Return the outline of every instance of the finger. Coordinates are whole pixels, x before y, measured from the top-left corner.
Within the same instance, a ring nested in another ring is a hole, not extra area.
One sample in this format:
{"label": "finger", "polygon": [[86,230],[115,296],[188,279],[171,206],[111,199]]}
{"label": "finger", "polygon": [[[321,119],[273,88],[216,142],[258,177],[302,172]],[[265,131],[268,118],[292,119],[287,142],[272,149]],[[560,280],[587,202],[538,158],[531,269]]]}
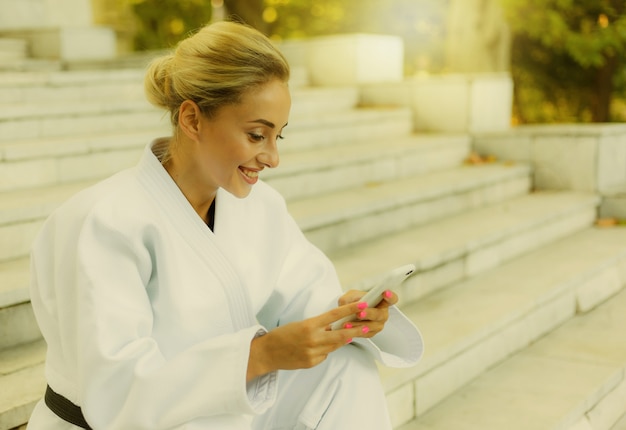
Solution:
{"label": "finger", "polygon": [[369,322],[365,323],[346,323],[341,331],[345,333],[348,337],[348,343],[354,338],[368,338],[372,337],[376,334],[381,331],[384,325],[379,323],[371,324]]}
{"label": "finger", "polygon": [[365,291],[357,290],[350,290],[343,295],[339,298],[338,303],[340,306],[343,305],[350,303],[358,302],[366,293]]}
{"label": "finger", "polygon": [[383,297],[383,301],[381,301],[381,304],[394,305],[398,302],[399,298],[397,294],[390,290],[386,290],[382,295]]}
{"label": "finger", "polygon": [[357,319],[360,321],[372,321],[385,323],[388,319],[389,315],[388,307],[382,307],[380,308],[368,308],[364,310],[357,313]]}
{"label": "finger", "polygon": [[354,315],[364,309],[367,305],[363,302],[355,302],[337,307],[318,316],[313,318],[316,324],[321,327],[326,327],[334,322],[351,315]]}

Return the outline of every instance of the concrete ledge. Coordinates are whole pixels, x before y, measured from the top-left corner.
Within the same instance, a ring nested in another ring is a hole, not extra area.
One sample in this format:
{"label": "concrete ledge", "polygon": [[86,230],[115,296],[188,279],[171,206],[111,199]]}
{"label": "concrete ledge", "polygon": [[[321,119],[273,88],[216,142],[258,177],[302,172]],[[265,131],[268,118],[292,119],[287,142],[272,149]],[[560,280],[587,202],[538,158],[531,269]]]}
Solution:
{"label": "concrete ledge", "polygon": [[0,38],[0,60],[3,62],[13,60],[17,60],[26,58],[28,51],[28,44],[26,40],[14,38]]}
{"label": "concrete ledge", "polygon": [[603,191],[603,200],[600,207],[600,218],[615,218],[619,220],[626,220],[626,183],[613,187]]}
{"label": "concrete ledge", "polygon": [[86,27],[43,28],[35,30],[11,33],[5,33],[9,36],[23,38],[29,42],[31,55],[36,58],[68,60],[80,60],[113,59],[117,53],[116,39],[114,30],[106,27]]}
{"label": "concrete ledge", "polygon": [[310,83],[314,85],[348,85],[378,82],[395,82],[403,80],[404,70],[404,48],[402,38],[394,36],[358,33],[317,37],[300,41],[287,41],[280,44],[280,48],[290,63],[295,66],[307,66]]}
{"label": "concrete ledge", "polygon": [[449,75],[420,76],[401,82],[361,85],[361,102],[366,105],[392,105],[412,107],[415,131],[442,132],[492,132],[509,130],[511,120],[513,89],[512,78],[507,74]]}
{"label": "concrete ledge", "polygon": [[474,147],[479,153],[492,154],[501,159],[531,163],[534,168],[534,184],[537,189],[569,190],[597,192],[603,195],[626,183],[626,124],[569,124],[563,125],[521,126],[504,133],[479,134],[474,136]]}

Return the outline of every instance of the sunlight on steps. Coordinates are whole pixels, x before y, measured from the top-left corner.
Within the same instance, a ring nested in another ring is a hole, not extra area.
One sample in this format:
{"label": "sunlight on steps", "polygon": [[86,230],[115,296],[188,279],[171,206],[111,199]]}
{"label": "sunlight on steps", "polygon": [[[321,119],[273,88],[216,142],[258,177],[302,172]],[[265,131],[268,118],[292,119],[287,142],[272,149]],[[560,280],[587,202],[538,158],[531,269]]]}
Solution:
{"label": "sunlight on steps", "polygon": [[[379,273],[403,263],[414,263],[418,271],[401,287],[401,307],[422,330],[426,343],[426,355],[418,366],[408,369],[380,369],[395,428],[404,430],[543,429],[558,430],[624,430],[626,407],[626,352],[623,331],[626,306],[626,228],[601,229],[593,226],[601,200],[596,192],[576,190],[544,191],[535,189],[533,160],[499,161],[477,165],[463,164],[475,142],[469,133],[414,133],[413,113],[409,107],[361,106],[359,86],[308,86],[305,71],[297,69],[292,87],[294,107],[281,147],[281,166],[263,177],[286,197],[291,212],[307,236],[330,256],[346,289],[367,287]],[[42,367],[46,350],[33,317],[28,297],[28,253],[31,241],[47,215],[75,192],[136,162],[141,150],[152,138],[169,133],[168,119],[143,101],[141,69],[4,73],[0,77],[0,430],[24,425],[46,386]]]}

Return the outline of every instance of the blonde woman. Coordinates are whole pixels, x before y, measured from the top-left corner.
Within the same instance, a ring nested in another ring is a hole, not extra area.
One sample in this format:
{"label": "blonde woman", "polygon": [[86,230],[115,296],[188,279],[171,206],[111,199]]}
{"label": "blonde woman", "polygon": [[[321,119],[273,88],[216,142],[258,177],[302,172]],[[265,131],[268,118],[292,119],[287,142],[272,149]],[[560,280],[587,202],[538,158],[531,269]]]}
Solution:
{"label": "blonde woman", "polygon": [[[151,141],[136,167],[120,173],[76,195],[50,216],[35,242],[32,254],[32,305],[48,347],[46,375],[49,386],[45,398],[35,408],[28,427],[35,430],[85,428],[113,430],[204,429],[389,429],[390,424],[374,358],[402,366],[414,364],[421,356],[422,340],[416,329],[393,305],[398,298],[390,292],[378,307],[365,309],[356,291],[343,294],[333,266],[325,256],[305,239],[286,209],[284,199],[257,177],[262,170],[279,164],[277,144],[288,122],[290,103],[288,63],[264,35],[246,26],[227,22],[209,25],[179,44],[174,53],[153,61],[144,80],[149,101],[170,111],[174,136]],[[353,313],[359,320],[338,330],[328,330],[331,323]]]}

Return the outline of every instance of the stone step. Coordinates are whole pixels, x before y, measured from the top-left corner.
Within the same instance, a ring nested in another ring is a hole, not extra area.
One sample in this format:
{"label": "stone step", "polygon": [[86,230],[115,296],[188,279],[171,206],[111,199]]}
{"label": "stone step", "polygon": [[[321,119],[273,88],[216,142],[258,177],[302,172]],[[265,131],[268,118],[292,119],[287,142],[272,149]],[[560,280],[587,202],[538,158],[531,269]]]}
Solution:
{"label": "stone step", "polygon": [[[566,430],[611,430],[620,425],[619,420],[626,412],[626,343],[623,336],[626,323],[626,228],[599,231],[589,230],[573,236],[489,273],[428,298],[408,309],[422,329],[426,340],[426,355],[423,363],[413,371],[414,386],[404,385],[388,398],[402,401],[405,409],[417,410],[418,418],[399,428],[403,430],[518,430],[525,429]],[[389,373],[384,380],[398,384],[401,375]]]}
{"label": "stone step", "polygon": [[[7,71],[0,73],[0,103],[43,103],[48,102],[65,103],[71,101],[83,101],[106,100],[110,101],[129,100],[145,100],[143,85],[145,69],[141,68],[103,70],[63,71],[49,71],[51,70],[13,72],[7,67]],[[306,77],[305,72],[295,70],[289,86],[297,92],[306,88]],[[319,93],[330,92],[320,89]]]}
{"label": "stone step", "polygon": [[389,140],[383,143],[378,140],[360,142],[293,152],[287,152],[281,155],[280,167],[262,172],[262,178],[273,186],[288,200],[298,200],[329,192],[367,185],[371,186],[375,184],[460,166],[470,151],[470,140],[468,136],[424,135],[410,135]]}
{"label": "stone step", "polygon": [[[14,73],[18,72],[23,73],[31,73],[54,72],[60,71],[62,69],[62,65],[61,61],[53,59],[28,58],[18,59],[8,60],[0,62],[0,80],[5,73]],[[3,102],[4,98],[0,97],[0,102]]]}
{"label": "stone step", "polygon": [[[395,427],[411,419],[415,410],[430,409],[423,417],[429,417],[448,401],[436,405],[445,391],[453,390],[455,385],[460,386],[496,362],[517,350],[524,347],[574,314],[577,302],[582,309],[597,304],[621,288],[626,280],[626,229],[610,230],[587,229],[508,263],[425,298],[414,304],[404,305],[404,295],[401,305],[405,312],[417,322],[426,340],[426,356],[417,368],[400,370],[380,368]],[[17,425],[27,418],[30,410],[43,393],[45,383],[40,364],[45,346],[38,342],[6,350],[0,354],[0,370],[11,378],[0,378],[0,387],[16,387],[17,393],[8,400],[0,398],[0,422]],[[463,428],[457,421],[450,426],[436,427],[431,429],[449,430]],[[406,426],[402,430],[417,430],[431,427],[410,427],[423,423],[418,421]],[[501,426],[483,427],[484,430],[506,428]],[[5,358],[7,353],[19,358],[11,360]],[[621,344],[615,338],[608,346]],[[529,428],[553,428],[549,427],[524,427]],[[11,366],[7,362],[20,364]],[[472,312],[464,312],[469,307]],[[497,393],[507,392],[497,389]]]}
{"label": "stone step", "polygon": [[[167,115],[163,111],[152,106],[144,99],[140,85],[136,90],[125,90],[131,94],[140,93],[135,97],[126,96],[100,100],[94,97],[79,102],[57,101],[18,103],[0,103],[0,142],[9,142],[23,140],[87,134],[107,133],[124,130],[133,131],[153,128],[164,122],[169,124]],[[298,117],[307,117],[305,124],[310,122],[310,116],[318,114],[324,116],[354,108],[358,101],[358,90],[354,87],[338,87],[336,88],[309,88],[297,89],[293,91],[294,106],[291,113],[291,123],[298,123]]]}
{"label": "stone step", "polygon": [[[347,170],[358,170],[360,166],[340,165],[331,170],[311,171],[303,177],[293,176],[292,185],[287,178],[281,185],[292,198],[298,196],[298,189],[304,189],[303,195],[322,192],[326,193],[291,202],[290,209],[312,241],[326,251],[420,223],[428,222],[434,216],[444,216],[524,193],[529,189],[529,169],[525,166],[492,165],[480,167],[463,167],[423,175],[418,171],[405,178],[406,171],[390,169],[386,174],[387,182],[368,183],[368,178],[375,178],[376,159],[387,153],[383,151],[371,152],[369,165],[363,166],[363,173],[368,168],[375,172],[364,178],[359,176],[359,184],[345,190],[346,185],[353,185],[355,181],[335,182]],[[70,183],[61,186],[3,193],[0,200],[0,261],[15,259],[27,254],[34,236],[51,210],[88,183]],[[386,224],[377,229],[370,229],[369,224],[380,222]],[[312,188],[316,180],[320,182],[321,191]],[[392,161],[395,154],[391,153]]]}
{"label": "stone step", "polygon": [[[106,177],[126,167],[134,165],[145,145],[154,138],[171,134],[168,121],[152,117],[152,126],[148,126],[150,116],[159,114],[145,111],[146,129],[135,128],[118,131],[113,120],[120,119],[119,115],[107,117],[107,122],[113,122],[99,128],[107,128],[109,132],[92,134],[82,131],[71,137],[35,138],[29,140],[0,142],[0,192]],[[294,120],[285,133],[286,139],[281,142],[281,154],[344,145],[384,138],[391,140],[409,135],[411,128],[410,112],[403,110],[356,109],[358,110],[312,115],[318,124],[314,127],[309,117],[302,117]],[[83,127],[96,120],[97,115],[84,119]],[[136,112],[129,116],[143,115]],[[50,122],[54,128],[58,123]],[[468,137],[457,137],[462,140]],[[13,125],[18,123],[7,122]]]}
{"label": "stone step", "polygon": [[[612,427],[611,426],[611,430],[626,430],[626,412],[619,421]],[[581,426],[578,430],[588,430],[588,427]],[[570,430],[576,430],[576,428],[574,428]]]}
{"label": "stone step", "polygon": [[[71,60],[64,60],[63,65],[63,73],[79,73],[96,76],[100,73],[107,72],[120,73],[127,70],[134,71],[139,74],[139,81],[143,81],[143,72],[151,60],[156,57],[166,54],[167,51],[156,50],[156,51],[137,52],[118,56],[119,57],[111,59]],[[305,66],[291,64],[290,78],[289,84],[292,89],[296,88],[305,87],[310,85],[309,72]]]}
{"label": "stone step", "polygon": [[[48,61],[47,63],[56,64],[55,68],[43,68],[39,69],[32,67],[30,71],[13,67],[0,67],[0,81],[0,103],[31,103],[81,101],[106,100],[144,100],[143,83],[145,72],[145,67],[120,68],[92,70],[59,70],[60,66],[57,62]],[[306,89],[308,82],[306,68],[293,68],[290,83],[292,90]],[[30,59],[34,63],[41,63],[46,61]],[[323,92],[329,94],[332,90],[326,88]],[[142,62],[148,63],[148,59]]]}
{"label": "stone step", "polygon": [[[372,184],[459,166],[469,147],[469,139],[465,136],[433,136],[423,135],[391,140],[382,147],[379,142],[369,142],[297,152],[289,152],[282,156],[280,168],[264,172],[264,180],[284,193],[288,200],[358,185]],[[53,208],[73,194],[94,181],[70,182],[84,178],[81,176],[59,178],[62,185],[8,191],[0,194],[0,226],[18,223],[22,220],[34,220],[45,218]],[[116,140],[120,147],[134,147],[132,156],[127,157],[132,164],[146,142],[152,137],[152,133],[138,133],[124,136],[128,143],[122,139]],[[102,176],[106,172],[96,171],[106,165],[100,157],[99,162],[84,171],[96,172],[92,176]],[[100,151],[100,142],[95,140],[86,145],[85,153]],[[122,168],[126,165],[120,161],[110,167],[111,172]],[[345,175],[347,169],[354,173],[338,182],[338,174]],[[113,153],[113,146],[102,151],[108,155]],[[67,168],[60,167],[56,170],[67,173]],[[20,154],[12,153],[13,158],[18,159]],[[69,154],[71,150],[69,146],[64,153]],[[53,146],[56,150],[61,151],[60,146]],[[51,151],[47,156],[57,155]],[[83,148],[76,148],[77,153]]]}
{"label": "stone step", "polygon": [[[377,239],[329,253],[346,288],[367,288],[360,283],[365,279],[370,281],[379,273],[399,264],[411,262],[418,267],[417,273],[403,285],[402,295],[408,303],[416,300],[428,293],[493,267],[501,263],[587,226],[593,221],[598,200],[595,196],[572,193],[545,193],[519,197],[484,208],[472,210],[468,205],[459,215],[435,221],[443,216],[440,208],[432,208],[434,220],[420,227],[408,228],[401,233],[385,234],[379,227],[369,229],[378,233]],[[0,282],[8,287],[2,289],[0,297],[3,301],[0,316],[6,331],[0,339],[0,350],[39,337],[27,297],[28,262],[23,258],[0,263]],[[294,217],[309,238],[315,241],[317,232],[307,225],[306,214],[294,210]],[[344,226],[329,230],[328,236],[343,234]],[[385,222],[399,227],[404,221],[392,217]],[[364,229],[356,239],[365,240],[370,231]],[[19,319],[19,330],[13,330],[13,319]],[[466,199],[480,202],[480,198],[473,196]],[[442,194],[441,202],[449,200]],[[20,250],[21,255],[25,255],[25,250]]]}
{"label": "stone step", "polygon": [[[59,117],[63,115],[83,115],[90,112],[126,110],[128,104],[133,109],[133,102],[141,109],[148,105],[143,88],[143,70],[141,76],[128,73],[103,74],[102,81],[92,81],[90,76],[83,77],[84,73],[74,73],[77,82],[68,81],[67,72],[62,72],[58,79],[40,74],[35,74],[31,81],[21,73],[0,73],[0,77],[14,85],[0,85],[0,121],[11,119],[24,119],[34,117]],[[291,115],[295,117],[317,112],[333,112],[354,108],[358,102],[358,87],[299,87],[292,90],[292,106]]]}
{"label": "stone step", "polygon": [[324,252],[329,253],[352,246],[360,247],[363,242],[393,234],[418,225],[422,225],[447,216],[469,211],[527,193],[530,187],[529,167],[496,164],[480,167],[462,167],[380,183],[368,183],[360,187],[321,195],[289,203],[289,209],[309,239]]}
{"label": "stone step", "polygon": [[47,103],[88,102],[97,100],[104,101],[137,100],[145,100],[143,89],[143,83],[144,69],[134,70],[118,70],[91,72],[69,72],[65,71],[49,72],[7,72],[0,74],[0,104],[34,104]]}
{"label": "stone step", "polygon": [[160,129],[167,120],[160,111],[143,101],[120,101],[106,103],[100,102],[65,105],[55,103],[36,105],[18,105],[0,108],[0,142],[12,143],[26,140],[55,138],[55,137],[110,133],[128,132],[141,130]]}
{"label": "stone step", "polygon": [[41,340],[36,342],[20,345],[12,349],[0,351],[0,429],[12,429],[27,422],[34,406],[42,397],[46,386],[43,362],[45,358],[45,343]]}
{"label": "stone step", "polygon": [[[329,253],[346,288],[366,289],[369,285],[361,285],[362,281],[396,266],[411,263],[416,266],[416,273],[403,283],[400,291],[406,302],[412,302],[448,285],[476,275],[558,239],[565,237],[589,226],[594,222],[599,198],[594,194],[570,192],[536,192],[474,209],[462,209],[458,215],[446,217],[438,215],[439,208],[431,209],[433,219],[425,225],[410,228],[391,234],[380,234],[378,238],[351,246],[344,247]],[[384,229],[386,225],[374,224],[370,225],[371,230]],[[467,180],[463,179],[456,185],[461,185]],[[308,234],[314,240],[316,235]],[[494,198],[486,194],[485,198]]]}
{"label": "stone step", "polygon": [[28,54],[28,42],[23,39],[8,38],[4,37],[0,37],[0,62],[10,61],[17,60],[21,60],[26,58]]}

